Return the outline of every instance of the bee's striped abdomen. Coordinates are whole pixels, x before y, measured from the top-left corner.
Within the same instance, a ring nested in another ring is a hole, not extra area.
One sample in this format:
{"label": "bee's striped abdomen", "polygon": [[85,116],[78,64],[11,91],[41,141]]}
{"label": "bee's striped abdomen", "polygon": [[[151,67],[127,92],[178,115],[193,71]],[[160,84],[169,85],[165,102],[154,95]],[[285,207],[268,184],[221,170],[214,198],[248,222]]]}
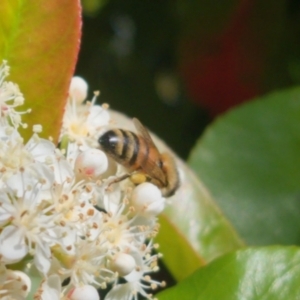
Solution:
{"label": "bee's striped abdomen", "polygon": [[119,142],[120,146],[119,144],[120,147],[118,155],[120,156],[120,159],[125,160],[127,161],[130,156],[131,156],[130,143],[131,135],[129,134],[125,131],[121,129],[117,130],[120,132],[121,137]]}
{"label": "bee's striped abdomen", "polygon": [[138,156],[138,154],[140,150],[140,142],[138,137],[135,133],[131,132],[130,132],[132,140],[132,145],[133,151],[132,149],[131,157],[129,161],[129,165],[132,166],[134,166],[136,164]]}
{"label": "bee's striped abdomen", "polygon": [[113,129],[106,132],[100,137],[98,141],[103,151],[105,152],[119,163],[132,170],[138,169],[141,166],[147,161],[149,150],[147,143],[142,138],[138,136],[134,133],[130,131],[126,131],[121,129]]}
{"label": "bee's striped abdomen", "polygon": [[130,169],[135,169],[135,166],[137,163],[140,150],[140,140],[138,136],[134,133],[130,131],[120,130],[120,131],[122,135],[122,142],[121,140],[122,148],[122,152],[120,157],[123,163],[127,165],[127,167],[132,168]]}

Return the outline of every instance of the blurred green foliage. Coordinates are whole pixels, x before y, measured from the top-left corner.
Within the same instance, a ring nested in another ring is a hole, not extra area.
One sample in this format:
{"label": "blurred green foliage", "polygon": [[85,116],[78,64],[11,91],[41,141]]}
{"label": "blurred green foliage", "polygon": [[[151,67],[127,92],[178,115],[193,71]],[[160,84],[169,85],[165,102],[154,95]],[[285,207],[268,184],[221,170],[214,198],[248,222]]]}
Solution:
{"label": "blurred green foliage", "polygon": [[93,16],[97,14],[102,7],[106,4],[108,0],[82,0],[82,6],[84,14],[87,15]]}

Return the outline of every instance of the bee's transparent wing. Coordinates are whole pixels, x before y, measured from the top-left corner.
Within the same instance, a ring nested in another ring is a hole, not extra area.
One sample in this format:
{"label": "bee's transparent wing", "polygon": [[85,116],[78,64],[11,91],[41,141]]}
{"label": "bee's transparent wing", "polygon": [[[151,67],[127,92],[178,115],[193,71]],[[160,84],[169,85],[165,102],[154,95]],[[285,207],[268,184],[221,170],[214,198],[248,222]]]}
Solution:
{"label": "bee's transparent wing", "polygon": [[133,118],[133,122],[135,127],[140,134],[144,139],[148,145],[150,154],[148,158],[147,167],[149,167],[149,169],[145,170],[146,173],[152,177],[160,181],[164,185],[166,185],[166,180],[165,175],[161,168],[162,163],[160,158],[160,154],[150,135],[148,131],[137,118]]}
{"label": "bee's transparent wing", "polygon": [[133,122],[135,127],[140,134],[142,135],[145,140],[149,141],[149,142],[153,147],[157,149],[148,131],[143,125],[137,118],[133,118]]}

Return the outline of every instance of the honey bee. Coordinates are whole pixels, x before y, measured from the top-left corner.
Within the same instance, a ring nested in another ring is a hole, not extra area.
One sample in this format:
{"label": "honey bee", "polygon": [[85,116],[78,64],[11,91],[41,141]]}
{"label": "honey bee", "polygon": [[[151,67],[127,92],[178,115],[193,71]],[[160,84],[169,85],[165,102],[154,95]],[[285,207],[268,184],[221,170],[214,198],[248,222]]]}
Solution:
{"label": "honey bee", "polygon": [[112,183],[117,182],[130,177],[133,182],[137,184],[147,181],[156,185],[161,190],[163,197],[171,197],[176,191],[180,184],[178,171],[174,159],[167,153],[160,153],[154,143],[150,135],[146,129],[137,118],[133,118],[133,122],[138,133],[138,134],[127,130],[119,129],[112,129],[105,132],[98,140],[101,149],[110,157],[123,166],[130,172],[116,179]]}

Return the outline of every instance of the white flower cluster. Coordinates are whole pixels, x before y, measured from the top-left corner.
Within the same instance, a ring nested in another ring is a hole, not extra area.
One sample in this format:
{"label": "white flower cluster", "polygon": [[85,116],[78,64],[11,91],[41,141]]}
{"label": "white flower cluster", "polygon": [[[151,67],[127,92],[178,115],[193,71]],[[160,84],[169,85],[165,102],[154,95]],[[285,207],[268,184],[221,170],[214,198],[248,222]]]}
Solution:
{"label": "white flower cluster", "polygon": [[[31,297],[36,300],[74,299],[100,299],[97,289],[107,289],[106,300],[129,299],[138,299],[138,293],[148,299],[152,299],[151,291],[165,284],[152,279],[149,274],[158,270],[157,261],[160,254],[152,254],[157,247],[152,241],[158,231],[156,216],[164,207],[165,200],[156,186],[146,182],[134,188],[129,180],[111,184],[112,180],[122,172],[122,168],[107,157],[105,153],[97,148],[99,135],[105,131],[111,124],[110,116],[107,110],[107,105],[95,105],[95,98],[90,102],[84,100],[87,94],[87,84],[80,78],[73,78],[62,126],[59,150],[53,143],[38,136],[42,126],[35,125],[31,139],[25,144],[18,131],[19,126],[27,126],[21,122],[21,113],[14,110],[25,101],[16,84],[4,81],[9,72],[5,61],[0,68],[0,103],[1,107],[0,132],[0,293],[0,299],[25,299]],[[39,286],[36,290],[32,292],[32,286]]]}

